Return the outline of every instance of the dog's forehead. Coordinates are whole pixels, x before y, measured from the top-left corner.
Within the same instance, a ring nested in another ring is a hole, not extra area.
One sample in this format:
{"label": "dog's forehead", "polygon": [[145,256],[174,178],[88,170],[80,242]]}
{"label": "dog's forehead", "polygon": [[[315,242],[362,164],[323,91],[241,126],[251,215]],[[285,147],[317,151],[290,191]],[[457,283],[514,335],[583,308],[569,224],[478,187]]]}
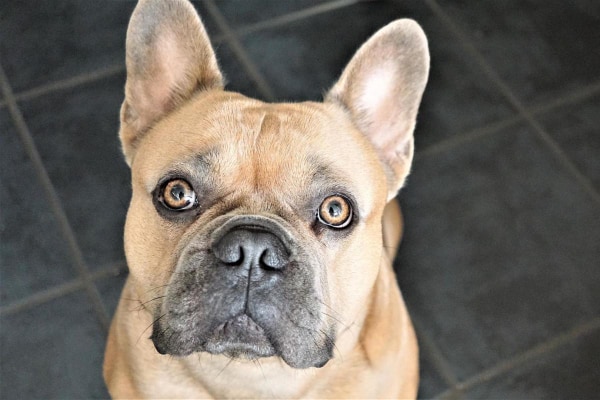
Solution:
{"label": "dog's forehead", "polygon": [[250,185],[254,187],[268,187],[281,192],[316,183],[330,184],[344,182],[353,189],[367,185],[383,190],[383,174],[376,155],[367,140],[356,129],[342,110],[328,104],[308,102],[298,103],[268,104],[230,92],[218,92],[202,96],[171,115],[157,125],[142,142],[134,164],[134,176],[137,170],[149,190],[166,173],[172,170],[196,168],[199,160],[218,174],[224,185],[239,187]]}

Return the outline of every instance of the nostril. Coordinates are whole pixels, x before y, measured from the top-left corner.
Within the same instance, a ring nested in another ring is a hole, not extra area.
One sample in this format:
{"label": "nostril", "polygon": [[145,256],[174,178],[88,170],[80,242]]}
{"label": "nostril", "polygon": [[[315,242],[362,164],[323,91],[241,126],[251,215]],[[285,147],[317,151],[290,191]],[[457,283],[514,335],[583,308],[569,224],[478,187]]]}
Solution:
{"label": "nostril", "polygon": [[226,265],[234,266],[238,266],[242,264],[244,260],[245,256],[243,246],[235,242],[236,241],[225,240],[213,248],[214,253],[218,259]]}
{"label": "nostril", "polygon": [[241,265],[244,261],[244,257],[245,257],[243,248],[242,246],[238,246],[236,251],[234,251],[230,252],[230,253],[226,259],[222,260],[226,265],[233,266],[237,266]]}
{"label": "nostril", "polygon": [[273,270],[281,270],[285,265],[287,257],[280,251],[276,249],[270,248],[266,248],[263,252],[260,257],[259,262],[260,266],[264,269]]}
{"label": "nostril", "polygon": [[228,232],[211,246],[215,256],[222,266],[229,266],[251,268],[255,267],[267,270],[277,271],[283,269],[289,262],[289,253],[286,247],[278,237],[269,231],[244,228],[238,228]]}

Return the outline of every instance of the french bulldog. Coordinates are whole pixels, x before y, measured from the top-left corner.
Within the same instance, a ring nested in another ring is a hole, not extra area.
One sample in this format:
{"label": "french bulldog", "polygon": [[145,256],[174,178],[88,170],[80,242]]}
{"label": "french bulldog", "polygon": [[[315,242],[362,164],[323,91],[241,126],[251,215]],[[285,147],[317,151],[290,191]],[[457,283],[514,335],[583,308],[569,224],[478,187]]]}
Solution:
{"label": "french bulldog", "polygon": [[130,272],[109,332],[103,375],[112,398],[415,398],[418,385],[418,348],[413,328],[391,266],[403,229],[399,207],[394,199],[409,173],[414,151],[413,134],[418,109],[428,76],[429,56],[426,37],[416,21],[399,19],[379,30],[358,50],[322,102],[267,103],[224,90],[224,80],[206,32],[194,7],[185,0],[140,0],[131,18],[126,39],[127,82],[120,117],[120,138],[125,158],[131,169],[132,196],[125,224],[125,252]]}

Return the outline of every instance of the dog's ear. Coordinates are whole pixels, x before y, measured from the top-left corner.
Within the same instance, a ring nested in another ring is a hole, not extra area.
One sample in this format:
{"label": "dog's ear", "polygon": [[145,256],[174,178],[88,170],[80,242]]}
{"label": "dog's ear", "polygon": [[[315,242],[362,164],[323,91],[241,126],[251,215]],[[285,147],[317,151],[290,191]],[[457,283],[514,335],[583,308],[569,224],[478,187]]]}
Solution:
{"label": "dog's ear", "polygon": [[218,88],[223,89],[223,79],[218,67],[215,55],[206,32],[194,7],[187,0],[140,0],[133,13],[128,27],[126,45],[126,56],[127,78],[125,89],[125,100],[121,108],[121,120],[120,137],[126,160],[130,164],[135,152],[137,142],[152,125],[167,114],[175,109],[199,91]]}
{"label": "dog's ear", "polygon": [[369,139],[376,149],[386,171],[388,182],[388,198],[392,198],[402,186],[409,172],[412,161],[414,149],[413,133],[418,109],[428,77],[429,67],[429,56],[427,40],[423,31],[415,21],[405,19],[392,22],[373,35],[357,52],[343,72],[339,80],[326,96],[326,101],[341,104],[347,111],[355,124]]}

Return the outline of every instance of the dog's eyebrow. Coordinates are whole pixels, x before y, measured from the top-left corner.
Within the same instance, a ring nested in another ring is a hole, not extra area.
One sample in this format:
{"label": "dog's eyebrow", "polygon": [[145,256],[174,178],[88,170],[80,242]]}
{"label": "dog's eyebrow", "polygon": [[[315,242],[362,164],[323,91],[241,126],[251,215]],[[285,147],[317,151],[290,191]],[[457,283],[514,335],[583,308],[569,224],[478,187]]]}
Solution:
{"label": "dog's eyebrow", "polygon": [[318,193],[327,194],[324,192],[349,192],[353,191],[349,180],[345,178],[344,174],[338,171],[329,163],[317,157],[309,157],[309,162],[312,168],[311,179],[310,183],[313,193]]}
{"label": "dog's eyebrow", "polygon": [[206,179],[211,177],[211,169],[216,165],[219,155],[219,150],[217,147],[213,147],[202,152],[194,154],[188,157],[182,159],[173,164],[169,170],[171,174],[176,173],[182,173],[197,181],[202,181],[207,184],[212,182],[206,182]]}
{"label": "dog's eyebrow", "polygon": [[212,164],[214,164],[214,160],[218,158],[219,153],[218,148],[214,147],[207,151],[193,156],[193,163],[200,169],[204,169],[208,168]]}

